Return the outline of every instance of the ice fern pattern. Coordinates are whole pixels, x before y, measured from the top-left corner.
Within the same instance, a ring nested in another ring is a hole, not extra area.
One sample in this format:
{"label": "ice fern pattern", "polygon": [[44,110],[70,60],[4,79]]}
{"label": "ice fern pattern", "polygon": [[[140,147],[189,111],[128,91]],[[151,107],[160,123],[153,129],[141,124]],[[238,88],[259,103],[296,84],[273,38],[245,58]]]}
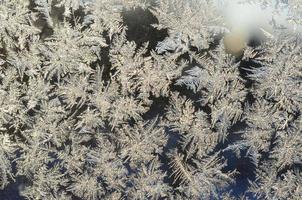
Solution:
{"label": "ice fern pattern", "polygon": [[[145,200],[190,200],[234,200],[238,199],[293,200],[302,200],[302,119],[301,115],[302,97],[302,22],[302,8],[299,0],[244,0],[240,1],[214,0],[0,0],[0,199],[58,200]],[[268,30],[261,27],[252,33],[261,36],[249,38],[241,45],[240,54],[235,55],[228,51],[226,36],[237,31],[236,27],[230,27],[229,23],[221,9],[230,2],[263,9],[271,14]]]}

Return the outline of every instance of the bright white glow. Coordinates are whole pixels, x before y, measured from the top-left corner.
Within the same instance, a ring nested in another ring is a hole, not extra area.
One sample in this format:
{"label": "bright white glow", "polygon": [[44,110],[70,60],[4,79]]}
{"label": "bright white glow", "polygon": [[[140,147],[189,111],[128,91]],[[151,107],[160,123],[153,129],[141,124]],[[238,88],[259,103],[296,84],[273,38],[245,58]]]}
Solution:
{"label": "bright white glow", "polygon": [[[216,4],[219,10],[224,17],[226,26],[232,31],[239,31],[243,33],[247,34],[247,37],[254,36],[255,33],[264,32],[268,34],[273,34],[273,27],[272,23],[273,21],[280,26],[286,28],[286,31],[302,31],[302,26],[298,27],[291,24],[287,21],[288,15],[288,10],[285,6],[283,9],[276,9],[272,6],[267,6],[265,7],[261,6],[260,1],[254,1],[254,3],[240,3],[243,1],[237,0],[216,0]],[[274,2],[274,0],[271,1]]]}

